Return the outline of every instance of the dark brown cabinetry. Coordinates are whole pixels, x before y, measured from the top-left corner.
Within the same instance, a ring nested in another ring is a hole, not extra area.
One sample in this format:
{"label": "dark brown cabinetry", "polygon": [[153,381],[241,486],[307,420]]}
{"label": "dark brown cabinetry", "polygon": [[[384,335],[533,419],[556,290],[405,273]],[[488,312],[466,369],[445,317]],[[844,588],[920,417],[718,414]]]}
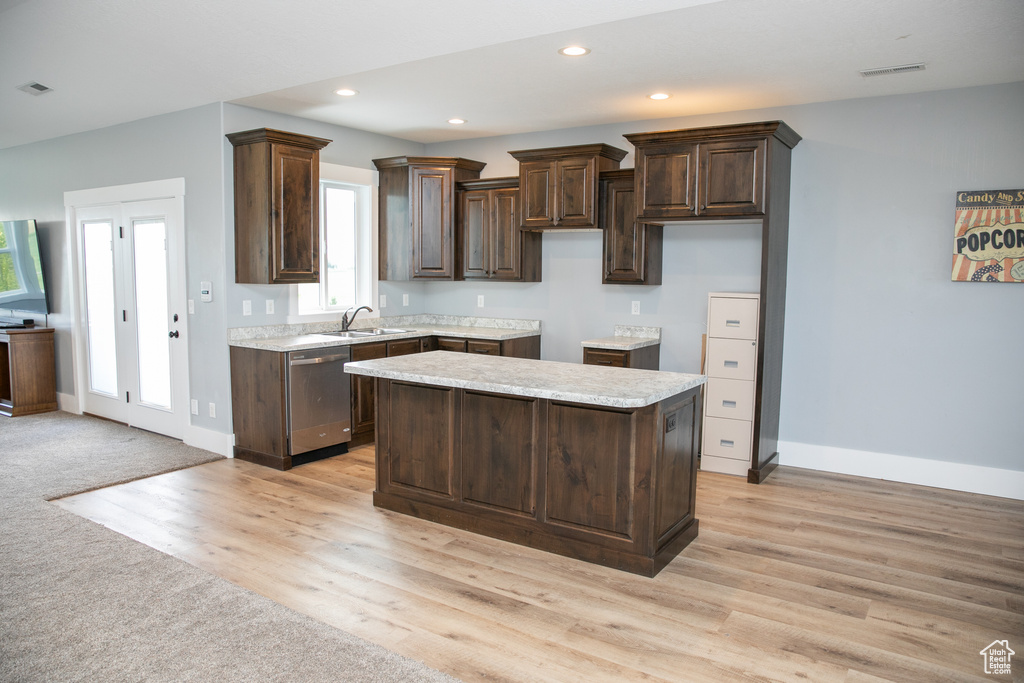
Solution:
{"label": "dark brown cabinetry", "polygon": [[436,350],[470,353],[480,355],[503,356],[538,359],[540,358],[540,335],[533,335],[525,337],[503,340],[489,340],[469,339],[454,337],[437,337]]}
{"label": "dark brown cabinetry", "polygon": [[629,350],[600,349],[584,347],[583,364],[641,369],[658,370],[660,365],[660,343],[648,346]]}
{"label": "dark brown cabinetry", "polygon": [[767,177],[770,170],[768,157],[770,140],[775,140],[789,148],[794,147],[800,138],[782,122],[765,123],[633,134],[624,136],[636,147],[635,187],[638,219],[682,219],[700,217],[738,217],[764,214]]}
{"label": "dark brown cabinetry", "polygon": [[534,282],[540,281],[541,267],[541,235],[520,230],[521,217],[519,197],[518,177],[476,180],[459,183],[460,211],[459,225],[461,236],[461,277],[465,279],[485,279]]}
{"label": "dark brown cabinetry", "polygon": [[55,381],[54,328],[24,328],[20,329],[0,329],[0,415],[12,417],[58,410]]}
{"label": "dark brown cabinetry", "polygon": [[524,230],[558,229],[598,229],[598,177],[601,172],[617,169],[626,151],[604,144],[591,144],[508,152],[520,162],[520,190],[523,209],[522,226]]}
{"label": "dark brown cabinetry", "polygon": [[310,283],[319,281],[319,152],[330,140],[264,128],[230,134],[226,136],[234,147],[235,282],[257,284]]}
{"label": "dark brown cabinetry", "polygon": [[662,280],[662,261],[663,225],[639,222],[636,217],[634,178],[633,168],[602,172],[600,176],[600,200],[599,223],[603,233],[603,266],[602,283],[609,284],[661,285]]}
{"label": "dark brown cabinetry", "polygon": [[623,409],[377,378],[379,412],[375,506],[584,560],[652,577],[698,534],[695,510],[698,388],[641,408]]}
{"label": "dark brown cabinetry", "polygon": [[[360,445],[373,442],[375,434],[375,395],[373,378],[361,375],[351,375],[352,417],[352,437],[351,446]],[[354,344],[351,348],[353,361],[358,361],[405,355],[420,352],[422,348],[422,339],[416,338],[381,342]]]}
{"label": "dark brown cabinetry", "polygon": [[385,280],[434,279],[453,280],[457,278],[458,235],[455,229],[457,182],[478,178],[484,163],[465,159],[449,157],[393,157],[373,160],[379,172],[379,278]]}
{"label": "dark brown cabinetry", "polygon": [[756,217],[761,218],[761,267],[758,312],[757,346],[750,463],[748,481],[759,484],[777,465],[787,266],[791,151],[802,138],[780,120],[747,124],[625,135],[636,147],[635,188],[638,220],[678,221]]}

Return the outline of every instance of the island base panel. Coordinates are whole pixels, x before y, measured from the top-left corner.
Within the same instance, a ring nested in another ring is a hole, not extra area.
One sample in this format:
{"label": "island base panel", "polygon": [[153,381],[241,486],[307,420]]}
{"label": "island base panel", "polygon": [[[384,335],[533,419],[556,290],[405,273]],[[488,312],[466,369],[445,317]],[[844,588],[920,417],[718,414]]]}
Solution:
{"label": "island base panel", "polygon": [[652,558],[574,539],[553,536],[546,530],[536,530],[489,519],[485,514],[455,510],[443,505],[375,491],[373,495],[373,503],[375,507],[403,514],[524,546],[652,578],[663,568],[698,535],[699,521],[695,517],[683,527]]}

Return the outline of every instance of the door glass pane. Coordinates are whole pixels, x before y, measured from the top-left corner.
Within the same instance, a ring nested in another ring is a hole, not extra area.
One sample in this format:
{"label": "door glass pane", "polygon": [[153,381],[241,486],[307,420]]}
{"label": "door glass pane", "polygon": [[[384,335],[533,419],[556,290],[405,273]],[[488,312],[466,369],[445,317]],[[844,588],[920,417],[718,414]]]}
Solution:
{"label": "door glass pane", "polygon": [[91,391],[114,397],[117,395],[117,377],[115,331],[114,269],[113,264],[112,223],[108,221],[82,222],[82,228],[85,264],[87,323],[88,331],[89,381]]}
{"label": "door glass pane", "polygon": [[138,341],[139,387],[139,402],[155,407],[171,409],[170,340],[168,336],[170,319],[167,294],[166,227],[163,219],[133,221],[135,298]]}

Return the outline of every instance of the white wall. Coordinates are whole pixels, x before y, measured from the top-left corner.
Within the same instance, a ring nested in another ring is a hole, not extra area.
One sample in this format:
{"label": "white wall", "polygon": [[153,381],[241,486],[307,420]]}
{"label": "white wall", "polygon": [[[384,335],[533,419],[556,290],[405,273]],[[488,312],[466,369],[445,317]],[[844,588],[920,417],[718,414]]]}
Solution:
{"label": "white wall", "polygon": [[[853,459],[867,453],[942,461],[1024,472],[1024,438],[1018,425],[1024,402],[1024,286],[1017,284],[953,283],[950,279],[955,191],[963,189],[1024,188],[1024,83],[585,128],[429,145],[427,154],[459,156],[487,162],[483,177],[517,174],[516,162],[506,151],[548,146],[604,142],[633,152],[622,133],[782,119],[804,138],[793,151],[792,198],[780,441],[833,447]],[[484,283],[431,284],[426,308],[466,314],[475,312],[475,294],[484,293],[488,314],[544,320],[543,357],[558,360],[579,360],[579,340],[610,334],[614,324],[637,323],[663,326],[662,369],[696,371],[708,290],[752,291],[758,287],[758,235],[747,226],[678,224],[665,227],[664,279],[660,288],[600,285],[600,240],[598,234],[544,235],[543,282],[535,285]],[[643,316],[629,316],[630,300],[640,300]],[[632,153],[621,166],[632,167]]]}

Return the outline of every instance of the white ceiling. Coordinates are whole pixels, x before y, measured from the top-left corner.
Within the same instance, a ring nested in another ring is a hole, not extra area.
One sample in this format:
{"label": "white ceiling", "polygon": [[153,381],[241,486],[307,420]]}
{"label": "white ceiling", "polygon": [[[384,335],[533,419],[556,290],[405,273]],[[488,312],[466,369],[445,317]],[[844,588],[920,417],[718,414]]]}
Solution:
{"label": "white ceiling", "polygon": [[[1024,80],[1024,0],[569,0],[173,0],[0,0],[0,149],[219,101],[228,101],[424,142],[950,88]],[[864,78],[858,70],[924,61],[925,71]],[[571,42],[588,46],[592,54],[575,60],[556,53]],[[35,97],[16,89],[34,80],[54,90]],[[332,92],[343,85],[360,91],[355,98],[340,98]],[[660,89],[673,96],[657,103],[645,96]],[[457,128],[445,122],[455,115],[469,122]]]}

